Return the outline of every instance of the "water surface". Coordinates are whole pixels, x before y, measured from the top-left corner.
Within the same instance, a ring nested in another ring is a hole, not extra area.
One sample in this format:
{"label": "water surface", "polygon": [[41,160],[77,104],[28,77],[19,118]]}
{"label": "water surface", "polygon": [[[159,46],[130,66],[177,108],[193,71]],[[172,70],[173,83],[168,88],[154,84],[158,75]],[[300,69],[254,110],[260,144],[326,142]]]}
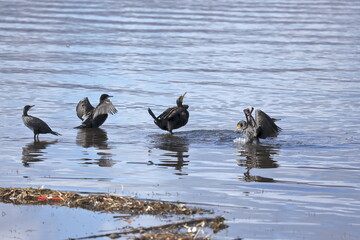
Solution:
{"label": "water surface", "polygon": [[[219,239],[360,239],[360,164],[359,160],[360,58],[360,4],[356,1],[283,1],[279,0],[263,1],[146,1],[5,1],[0,1],[2,12],[0,23],[0,55],[2,60],[0,70],[1,131],[0,187],[45,187],[54,189],[87,192],[107,192],[145,198],[179,201],[212,209],[218,214],[225,216],[230,227],[215,236]],[[260,145],[243,145],[237,140],[241,135],[233,131],[238,121],[245,118],[241,110],[250,106],[261,109],[272,117],[281,119],[279,125],[283,130],[277,139],[265,139]],[[112,100],[119,112],[109,118],[99,130],[78,130],[73,128],[81,123],[75,113],[76,104],[84,97],[89,97],[91,104],[96,105],[102,92],[115,96]],[[147,111],[150,106],[156,115],[175,104],[176,98],[187,91],[184,103],[189,104],[190,122],[171,136],[156,127]],[[29,113],[42,119],[63,136],[40,135],[41,142],[34,143],[32,134],[21,122],[22,107],[27,104],[36,105]],[[14,219],[10,221],[3,217],[0,221],[1,237],[8,237],[12,229],[32,229]],[[88,229],[68,231],[70,237],[90,233],[91,224]],[[0,211],[10,211],[9,205],[1,204]],[[29,231],[22,238],[38,238]],[[27,219],[28,215],[24,209],[19,215]],[[34,218],[41,222],[41,217]]]}

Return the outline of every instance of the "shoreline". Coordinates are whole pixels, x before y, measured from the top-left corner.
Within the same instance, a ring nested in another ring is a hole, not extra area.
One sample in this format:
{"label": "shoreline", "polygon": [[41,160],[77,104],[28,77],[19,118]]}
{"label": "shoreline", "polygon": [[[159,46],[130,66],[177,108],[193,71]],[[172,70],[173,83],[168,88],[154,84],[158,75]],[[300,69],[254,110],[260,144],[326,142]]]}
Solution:
{"label": "shoreline", "polygon": [[127,214],[126,218],[120,217],[122,221],[132,222],[131,218],[143,215],[150,215],[162,217],[181,216],[182,220],[165,224],[147,227],[140,226],[136,227],[126,227],[118,229],[118,231],[104,234],[98,234],[68,239],[90,239],[108,237],[112,239],[123,237],[130,239],[203,239],[211,239],[210,235],[214,234],[228,227],[225,223],[225,219],[220,216],[214,216],[214,211],[196,207],[190,207],[181,203],[156,200],[149,200],[137,199],[133,197],[127,197],[111,194],[80,194],[76,192],[67,192],[48,189],[22,188],[0,188],[0,201],[4,203],[8,203],[16,205],[31,205],[35,206],[44,205],[51,205],[60,207],[79,208],[95,212]]}

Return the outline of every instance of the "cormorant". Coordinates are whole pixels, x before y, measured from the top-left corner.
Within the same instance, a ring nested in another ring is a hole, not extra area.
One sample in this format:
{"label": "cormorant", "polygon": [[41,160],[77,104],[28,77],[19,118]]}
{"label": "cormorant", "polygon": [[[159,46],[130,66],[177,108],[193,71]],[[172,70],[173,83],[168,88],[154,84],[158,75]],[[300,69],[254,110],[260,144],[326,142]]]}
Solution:
{"label": "cormorant", "polygon": [[172,129],[177,129],[187,124],[189,118],[188,105],[183,105],[183,100],[186,93],[186,92],[178,98],[176,102],[178,106],[169,108],[162,113],[162,114],[157,117],[155,115],[149,107],[148,111],[150,115],[154,118],[154,122],[160,129],[168,131],[172,134]]}
{"label": "cormorant", "polygon": [[90,103],[88,98],[86,97],[80,101],[77,105],[76,109],[77,115],[83,121],[81,125],[75,128],[97,128],[103,124],[107,118],[109,113],[113,114],[117,113],[117,110],[112,103],[108,98],[113,96],[110,96],[106,94],[102,94],[100,98],[100,101],[98,105],[94,108]]}
{"label": "cormorant", "polygon": [[27,127],[34,132],[34,141],[39,141],[39,134],[45,134],[50,133],[54,135],[62,135],[58,133],[53,131],[52,130],[44,121],[38,118],[28,115],[28,110],[35,106],[33,105],[26,105],[23,110],[22,120]]}
{"label": "cormorant", "polygon": [[270,118],[267,114],[262,111],[258,109],[255,112],[255,119],[253,118],[252,113],[255,108],[245,109],[243,110],[246,117],[246,121],[242,120],[238,122],[237,126],[237,130],[241,130],[241,131],[245,138],[246,143],[259,142],[259,138],[264,139],[268,137],[276,137],[281,130],[281,128],[276,125],[275,122],[277,119]]}

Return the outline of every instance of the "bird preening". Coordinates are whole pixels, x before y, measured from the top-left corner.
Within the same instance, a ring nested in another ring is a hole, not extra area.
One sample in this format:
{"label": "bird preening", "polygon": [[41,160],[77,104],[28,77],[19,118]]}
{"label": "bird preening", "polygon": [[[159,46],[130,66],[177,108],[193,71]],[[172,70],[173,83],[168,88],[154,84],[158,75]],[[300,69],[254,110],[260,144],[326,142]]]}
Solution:
{"label": "bird preening", "polygon": [[55,135],[62,135],[54,131],[42,120],[36,117],[34,117],[30,115],[28,115],[28,111],[35,105],[26,105],[23,110],[23,112],[22,119],[25,125],[26,126],[31,130],[33,131],[34,135],[34,141],[39,141],[39,134],[45,134],[49,133]]}
{"label": "bird preening", "polygon": [[154,123],[161,129],[167,131],[171,134],[173,134],[172,130],[185,126],[187,123],[189,118],[188,105],[184,105],[183,102],[186,92],[183,95],[179,96],[176,102],[177,106],[166,109],[163,113],[156,117],[155,115],[149,107],[148,111],[154,120]]}
{"label": "bird preening", "polygon": [[260,138],[264,139],[270,137],[276,137],[281,130],[281,128],[276,125],[275,122],[278,119],[273,119],[264,112],[259,109],[255,110],[255,120],[252,114],[254,108],[248,108],[243,110],[247,121],[242,120],[238,122],[237,126],[237,130],[241,131],[245,139],[245,143],[258,143]]}
{"label": "bird preening", "polygon": [[102,94],[100,97],[100,101],[98,105],[94,108],[87,97],[79,101],[76,108],[76,112],[79,119],[83,121],[81,125],[75,128],[98,128],[104,123],[108,116],[108,114],[113,114],[117,113],[117,110],[109,99],[111,97],[113,97],[106,94]]}

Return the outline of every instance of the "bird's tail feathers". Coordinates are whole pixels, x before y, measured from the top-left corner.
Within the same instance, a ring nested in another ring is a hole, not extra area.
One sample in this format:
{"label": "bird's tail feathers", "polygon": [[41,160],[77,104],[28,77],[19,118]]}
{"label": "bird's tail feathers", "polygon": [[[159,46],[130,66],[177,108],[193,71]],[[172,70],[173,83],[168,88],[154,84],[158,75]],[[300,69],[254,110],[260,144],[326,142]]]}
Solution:
{"label": "bird's tail feathers", "polygon": [[272,121],[275,122],[280,121],[282,119],[271,118]]}
{"label": "bird's tail feathers", "polygon": [[277,129],[275,129],[279,132],[282,131],[282,128],[276,125]]}
{"label": "bird's tail feathers", "polygon": [[155,119],[153,120],[157,120],[157,119],[155,115],[149,107],[148,110],[148,111],[150,115]]}
{"label": "bird's tail feathers", "polygon": [[61,134],[57,132],[52,131],[51,134],[58,136],[60,135],[61,137]]}

